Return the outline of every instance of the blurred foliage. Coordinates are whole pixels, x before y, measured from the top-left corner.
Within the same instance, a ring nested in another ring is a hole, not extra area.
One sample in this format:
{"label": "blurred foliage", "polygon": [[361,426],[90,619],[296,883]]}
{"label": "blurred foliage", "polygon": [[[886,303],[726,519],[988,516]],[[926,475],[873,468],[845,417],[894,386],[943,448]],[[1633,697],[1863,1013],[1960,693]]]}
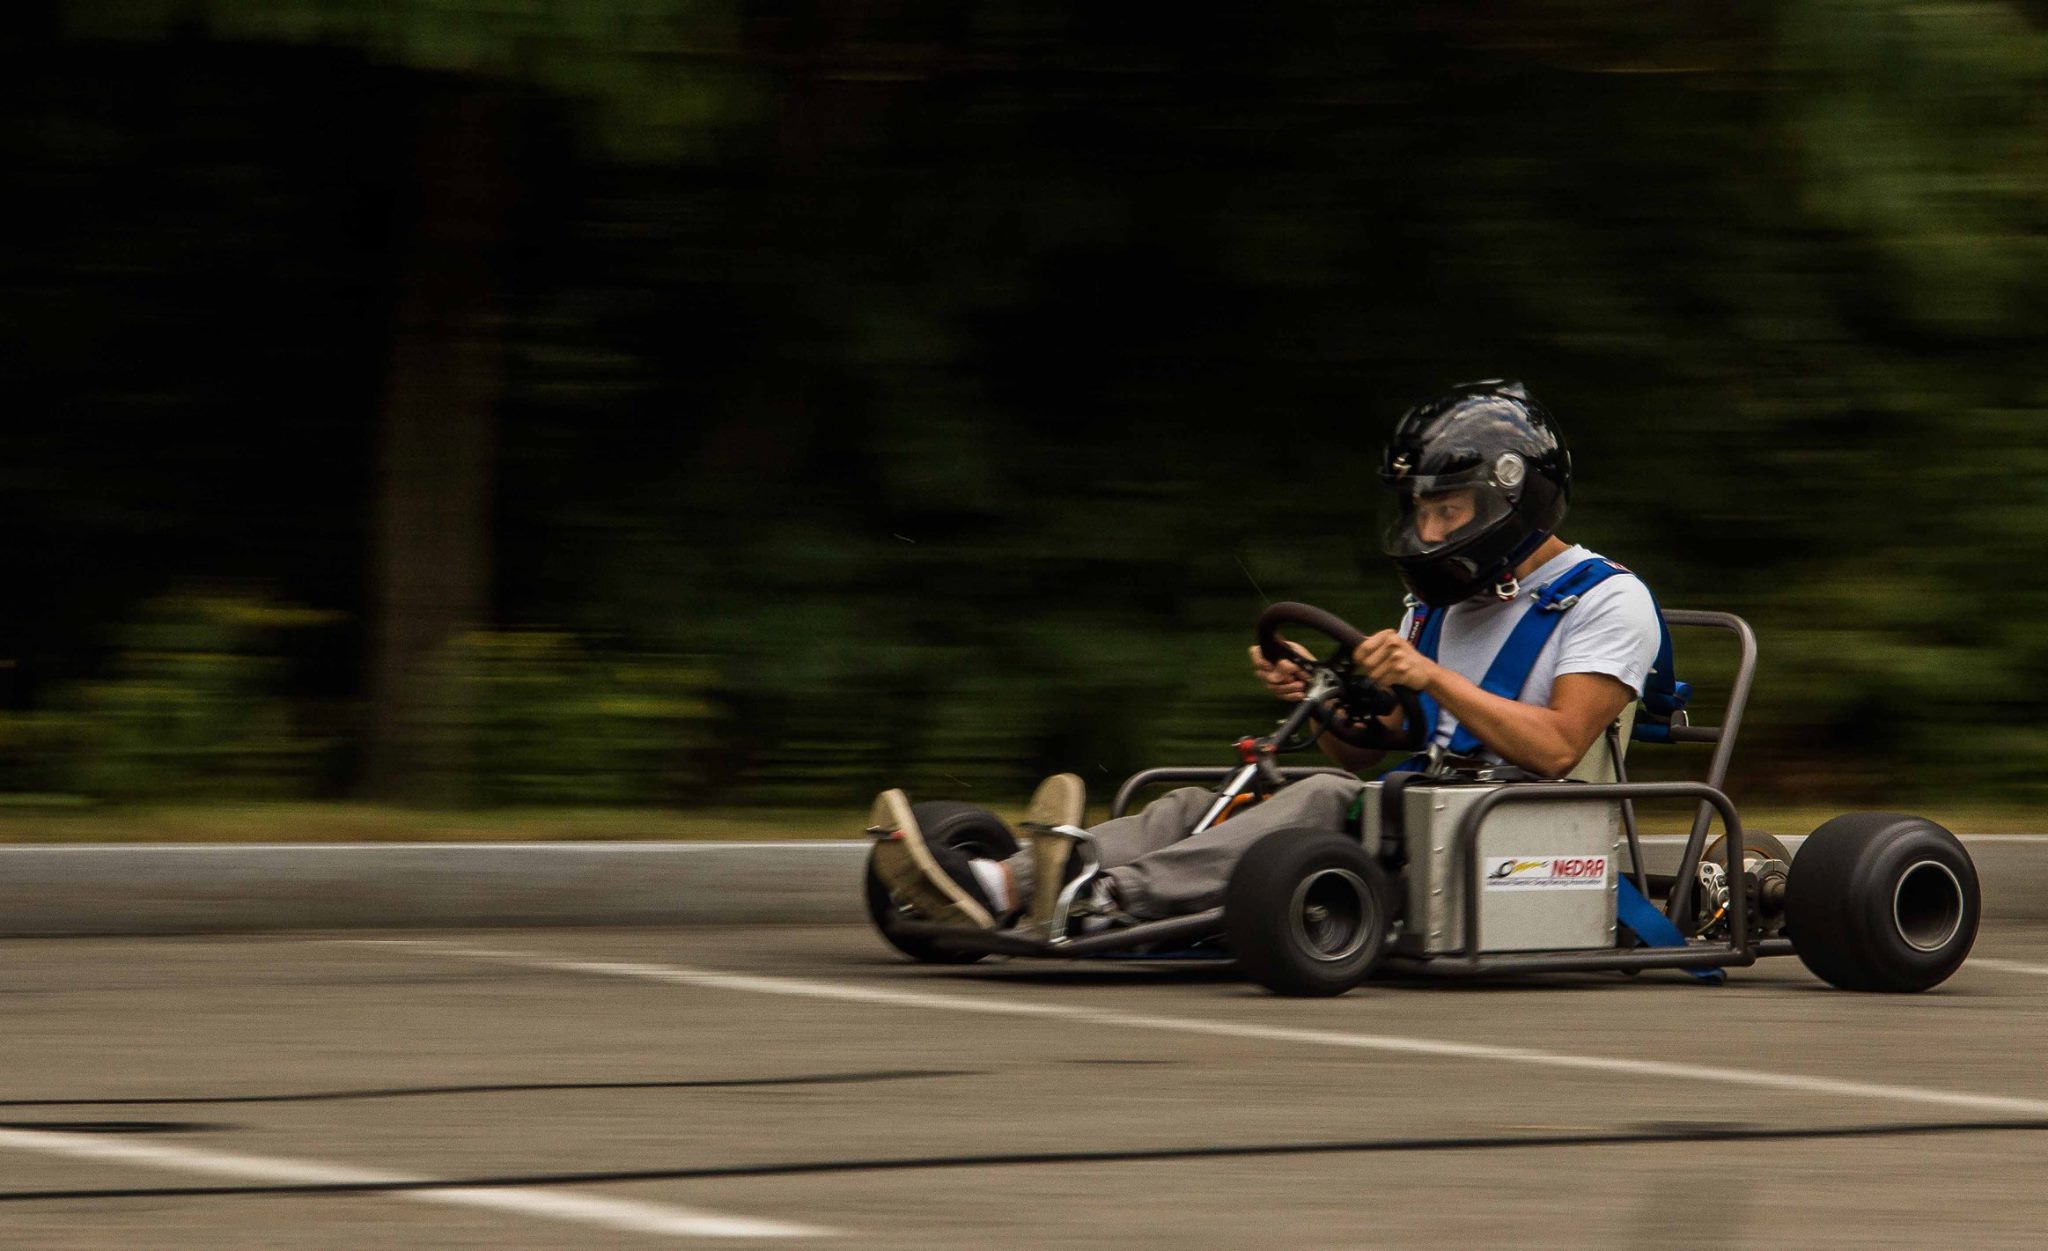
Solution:
{"label": "blurred foliage", "polygon": [[119,634],[116,651],[101,666],[103,675],[56,689],[43,711],[0,714],[0,740],[10,744],[10,773],[25,790],[118,799],[274,798],[318,793],[331,775],[335,740],[321,734],[313,710],[293,702],[289,673],[296,635],[332,625],[332,615],[258,599],[219,593],[181,593],[150,600]]}
{"label": "blurred foliage", "polygon": [[456,641],[451,666],[466,695],[456,706],[468,708],[475,728],[475,799],[486,804],[689,804],[700,770],[699,760],[713,724],[714,707],[703,697],[706,671],[680,661],[644,656],[613,660],[591,655],[571,637],[555,632],[473,632]]}
{"label": "blurred foliage", "polygon": [[67,34],[86,39],[152,38],[194,29],[220,40],[357,48],[380,60],[430,72],[517,81],[595,106],[594,136],[613,154],[652,160],[702,154],[706,134],[747,116],[755,98],[747,91],[750,69],[739,55],[736,13],[722,0],[416,0],[400,4],[376,0],[76,0],[59,6]]}
{"label": "blurred foliage", "polygon": [[[248,785],[323,795],[352,785],[373,603],[363,548],[403,224],[421,196],[414,142],[424,114],[465,91],[519,102],[478,116],[510,137],[513,238],[490,281],[506,365],[497,396],[492,618],[453,650],[473,797],[494,802],[852,803],[879,784],[1011,804],[1039,771],[1074,767],[1102,788],[1145,763],[1212,760],[1272,716],[1243,673],[1250,624],[1267,599],[1309,599],[1368,626],[1400,611],[1391,573],[1354,555],[1375,511],[1372,454],[1402,406],[1464,377],[1523,376],[1571,432],[1581,481],[1567,533],[1642,570],[1667,605],[1727,607],[1753,619],[1765,658],[1736,780],[1742,794],[1905,802],[1921,791],[2048,800],[2048,745],[2032,683],[2048,674],[2048,593],[2030,574],[2047,549],[2048,37],[2038,4],[1844,0],[1206,5],[588,0],[584,3],[44,0],[0,49],[0,159],[29,222],[0,245],[0,345],[20,434],[0,472],[9,535],[0,654],[20,782],[122,795]],[[245,633],[153,671],[121,631],[191,580],[234,579],[324,614],[287,668]],[[1708,646],[1680,660],[1711,675],[1726,658]]]}

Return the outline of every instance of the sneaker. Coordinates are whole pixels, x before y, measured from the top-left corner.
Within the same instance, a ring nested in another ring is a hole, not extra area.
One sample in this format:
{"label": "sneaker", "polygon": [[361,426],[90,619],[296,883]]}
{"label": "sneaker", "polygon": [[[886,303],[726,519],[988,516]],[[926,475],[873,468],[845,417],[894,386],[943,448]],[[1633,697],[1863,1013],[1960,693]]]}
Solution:
{"label": "sneaker", "polygon": [[1074,773],[1061,773],[1046,778],[1035,790],[1029,802],[1024,819],[1024,825],[1047,827],[1082,826],[1085,814],[1086,793],[1084,780]]}
{"label": "sneaker", "polygon": [[922,919],[936,923],[969,925],[981,929],[996,929],[993,905],[976,878],[967,855],[952,847],[926,843],[904,791],[892,789],[879,794],[871,811],[868,831],[877,838],[871,862],[894,902]]}
{"label": "sneaker", "polygon": [[1060,942],[1072,933],[1072,920],[1092,897],[1089,892],[1102,889],[1100,856],[1088,831],[1072,825],[1036,828],[1030,848],[1033,860],[1033,876],[1028,918],[1032,927],[1051,941]]}
{"label": "sneaker", "polygon": [[1029,921],[1041,931],[1049,933],[1056,906],[1064,886],[1073,878],[1076,861],[1072,853],[1078,839],[1087,837],[1079,827],[1085,815],[1085,782],[1075,773],[1064,773],[1048,776],[1034,791],[1019,829],[1026,835],[1031,861]]}

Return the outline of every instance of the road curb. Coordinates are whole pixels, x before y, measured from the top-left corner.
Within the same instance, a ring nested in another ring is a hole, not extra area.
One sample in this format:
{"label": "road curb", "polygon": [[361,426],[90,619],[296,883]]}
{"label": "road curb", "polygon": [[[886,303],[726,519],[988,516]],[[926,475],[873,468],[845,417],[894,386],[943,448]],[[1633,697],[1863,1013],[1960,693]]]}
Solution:
{"label": "road curb", "polygon": [[801,843],[605,842],[501,844],[143,845],[23,845],[0,847],[0,933],[11,936],[208,933],[306,929],[845,922],[863,918],[857,890],[865,843],[848,840]]}
{"label": "road curb", "polygon": [[[845,923],[863,920],[858,888],[864,841],[807,842],[573,842],[509,844],[19,845],[0,847],[0,935],[26,936],[212,933],[320,929],[639,925]],[[2048,920],[2048,835],[1985,835],[1964,838],[1978,866],[1988,918]],[[1680,839],[1656,838],[1645,856],[1654,868],[1677,858]]]}

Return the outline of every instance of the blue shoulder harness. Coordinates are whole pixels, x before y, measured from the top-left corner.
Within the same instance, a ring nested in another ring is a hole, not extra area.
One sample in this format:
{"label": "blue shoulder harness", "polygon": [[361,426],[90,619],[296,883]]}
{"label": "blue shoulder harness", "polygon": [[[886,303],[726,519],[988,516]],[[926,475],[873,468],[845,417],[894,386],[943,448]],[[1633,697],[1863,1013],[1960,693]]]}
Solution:
{"label": "blue shoulder harness", "polygon": [[[1589,591],[1611,577],[1632,572],[1601,557],[1587,559],[1539,590],[1485,674],[1481,688],[1508,699],[1518,699],[1546,642],[1553,636],[1564,615]],[[1669,741],[1671,716],[1685,707],[1692,691],[1688,684],[1676,681],[1671,636],[1658,610],[1659,647],[1641,702],[1648,717],[1639,719],[1633,736],[1646,741]],[[1623,876],[1617,884],[1617,920],[1647,946],[1684,946],[1683,934]],[[1417,602],[1408,637],[1419,652],[1433,661],[1437,659],[1445,614]],[[1481,748],[1480,740],[1460,723],[1447,749],[1454,754],[1471,755]],[[1425,695],[1420,700],[1432,739],[1440,717],[1439,702]],[[1721,970],[1687,970],[1698,980],[1717,984],[1724,976]]]}
{"label": "blue shoulder harness", "polygon": [[[1518,699],[1541,652],[1568,611],[1589,591],[1614,575],[1634,575],[1624,567],[1600,557],[1590,557],[1540,589],[1483,677],[1481,688],[1506,699]],[[1651,720],[1639,726],[1635,737],[1649,741],[1668,741],[1670,716],[1685,707],[1691,692],[1689,685],[1675,680],[1672,643],[1659,611],[1659,648],[1641,701]],[[1419,652],[1433,661],[1437,659],[1445,613],[1417,603],[1408,636]],[[1457,755],[1472,755],[1483,746],[1477,736],[1459,724],[1447,749]],[[1439,703],[1426,695],[1420,699],[1432,736],[1440,718]]]}

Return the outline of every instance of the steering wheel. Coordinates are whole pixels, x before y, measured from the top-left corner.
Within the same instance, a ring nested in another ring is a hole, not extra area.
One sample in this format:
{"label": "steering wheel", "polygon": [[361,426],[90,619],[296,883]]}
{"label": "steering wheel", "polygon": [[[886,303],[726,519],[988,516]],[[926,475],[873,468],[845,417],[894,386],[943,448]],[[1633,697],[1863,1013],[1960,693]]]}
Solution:
{"label": "steering wheel", "polygon": [[[1363,748],[1419,750],[1429,737],[1418,693],[1400,686],[1389,691],[1352,672],[1354,651],[1366,635],[1330,612],[1302,603],[1286,601],[1273,604],[1260,615],[1255,632],[1261,654],[1270,662],[1288,661],[1307,668],[1324,668],[1344,682],[1339,693],[1311,712],[1340,741]],[[1278,632],[1283,625],[1303,625],[1332,639],[1339,646],[1330,659],[1322,661],[1304,658],[1283,643]],[[1406,730],[1396,739],[1376,719],[1397,707],[1405,713]]]}

